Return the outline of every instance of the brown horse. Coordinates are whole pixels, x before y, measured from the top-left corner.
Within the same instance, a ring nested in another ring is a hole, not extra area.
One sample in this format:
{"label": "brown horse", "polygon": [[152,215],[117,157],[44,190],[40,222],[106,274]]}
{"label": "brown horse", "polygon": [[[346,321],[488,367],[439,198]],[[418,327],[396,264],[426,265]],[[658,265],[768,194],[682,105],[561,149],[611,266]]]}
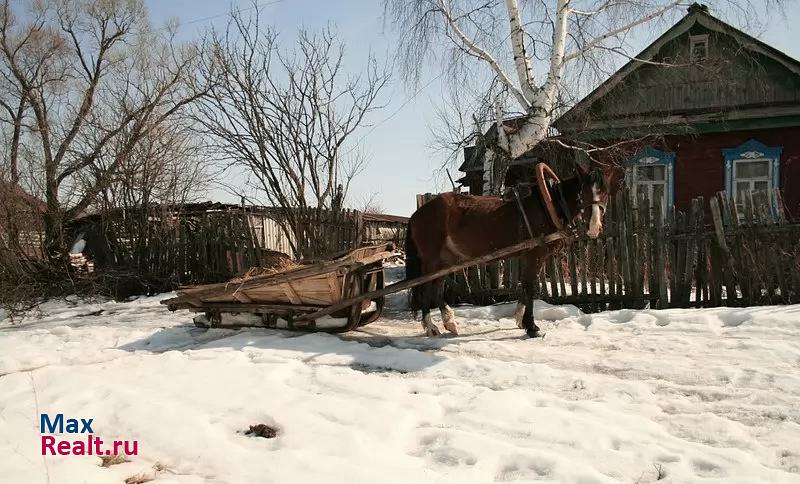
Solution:
{"label": "brown horse", "polygon": [[[541,194],[536,186],[525,185],[519,188],[520,202],[513,196],[508,197],[476,196],[464,194],[444,193],[431,200],[418,209],[409,220],[406,242],[406,279],[418,277],[526,240],[530,237],[520,206],[525,210],[533,237],[555,232],[559,229],[549,215]],[[590,219],[587,234],[590,238],[597,238],[602,228],[602,218],[608,198],[609,177],[597,168],[589,170],[577,165],[577,176],[560,182],[550,188],[562,223],[570,223],[588,213]],[[533,283],[547,257],[561,242],[557,241],[546,246],[537,247],[524,255],[523,297],[519,300],[516,313],[517,325],[531,337],[537,337],[539,329],[533,319]],[[412,310],[422,310],[422,326],[428,336],[440,335],[440,331],[433,322],[429,312],[433,302],[439,306],[445,330],[457,335],[457,328],[453,312],[444,300],[444,278],[411,289]]]}

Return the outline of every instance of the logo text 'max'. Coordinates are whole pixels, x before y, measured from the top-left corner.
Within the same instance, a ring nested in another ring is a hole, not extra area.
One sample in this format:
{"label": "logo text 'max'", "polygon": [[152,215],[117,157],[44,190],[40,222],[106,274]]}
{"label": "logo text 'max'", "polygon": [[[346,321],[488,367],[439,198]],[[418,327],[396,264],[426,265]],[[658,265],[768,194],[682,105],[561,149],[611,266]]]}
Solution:
{"label": "logo text 'max'", "polygon": [[59,413],[51,420],[49,414],[41,414],[40,427],[40,433],[93,433],[91,426],[94,419],[73,419],[75,418],[64,419],[63,414]]}

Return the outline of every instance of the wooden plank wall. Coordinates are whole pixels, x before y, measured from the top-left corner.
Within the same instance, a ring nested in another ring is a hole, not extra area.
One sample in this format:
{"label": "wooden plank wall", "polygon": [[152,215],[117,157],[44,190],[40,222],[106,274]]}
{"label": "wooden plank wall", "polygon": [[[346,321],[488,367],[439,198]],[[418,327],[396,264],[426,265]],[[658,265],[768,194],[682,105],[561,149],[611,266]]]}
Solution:
{"label": "wooden plank wall", "polygon": [[374,245],[387,242],[394,242],[397,247],[404,247],[407,223],[399,222],[377,221],[364,221],[364,232],[363,241],[365,244]]}
{"label": "wooden plank wall", "polygon": [[288,254],[292,254],[292,247],[295,242],[293,234],[287,235],[276,220],[267,214],[263,213],[255,212],[249,214],[250,223],[259,244],[262,248],[281,252]]}
{"label": "wooden plank wall", "polygon": [[[727,193],[721,192],[708,201],[697,197],[686,212],[674,211],[665,218],[660,204],[650,207],[646,199],[634,200],[629,192],[623,191],[614,196],[604,221],[604,233],[594,241],[583,235],[548,258],[534,285],[541,299],[557,304],[574,304],[586,311],[626,308],[677,308],[800,303],[800,224],[789,223],[780,207],[780,192],[752,192],[738,207]],[[521,292],[522,261],[516,258],[473,268],[450,278],[447,295],[451,301],[484,304],[517,298]],[[581,227],[577,234],[585,234],[585,227]]]}
{"label": "wooden plank wall", "polygon": [[298,210],[298,225],[295,231],[295,239],[298,243],[298,250],[303,259],[323,259],[335,254],[354,249],[362,245],[363,235],[363,217],[359,211],[347,209],[337,212],[312,208]]}

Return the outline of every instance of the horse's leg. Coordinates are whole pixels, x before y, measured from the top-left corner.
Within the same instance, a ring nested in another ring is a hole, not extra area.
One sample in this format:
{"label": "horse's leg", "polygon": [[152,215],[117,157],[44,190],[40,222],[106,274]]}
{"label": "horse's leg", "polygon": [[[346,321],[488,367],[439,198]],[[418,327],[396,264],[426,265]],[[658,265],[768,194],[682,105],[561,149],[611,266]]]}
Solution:
{"label": "horse's leg", "polygon": [[530,305],[526,302],[527,300],[527,291],[523,289],[523,293],[518,301],[515,311],[515,319],[517,326],[521,329],[526,329],[523,323],[523,319],[526,309]]}
{"label": "horse's leg", "polygon": [[[533,314],[534,300],[536,295],[534,290],[529,283],[524,285],[527,286],[524,291],[525,295],[524,296],[526,303],[524,304],[524,308],[521,320],[521,329],[525,329],[527,335],[532,338],[540,336],[540,328],[535,323]],[[519,303],[518,308],[519,310]]]}
{"label": "horse's leg", "polygon": [[523,281],[523,288],[522,293],[519,298],[515,311],[515,319],[517,326],[521,329],[525,329],[525,326],[523,324],[523,317],[527,307],[529,307],[527,283]]}
{"label": "horse's leg", "polygon": [[522,259],[522,271],[523,275],[522,282],[522,292],[517,300],[517,308],[514,312],[514,320],[516,321],[518,329],[525,329],[522,320],[525,315],[525,309],[531,306],[529,298],[530,286],[527,269],[528,265],[528,257]]}
{"label": "horse's leg", "polygon": [[[526,276],[523,281],[523,304],[524,308],[521,320],[521,329],[525,329],[527,335],[532,338],[539,336],[540,329],[535,323],[533,313],[534,300],[538,291],[534,288],[543,257],[538,257],[533,254],[525,258],[525,268]],[[520,310],[519,302],[516,310]]]}
{"label": "horse's leg", "polygon": [[444,278],[436,280],[432,283],[435,289],[434,290],[444,326],[447,331],[455,335],[458,335],[458,331],[456,322],[454,312],[446,302],[444,297],[445,279]]}
{"label": "horse's leg", "polygon": [[427,336],[438,336],[442,334],[433,321],[430,311],[433,291],[432,283],[427,283],[420,286],[419,290],[420,298],[420,307],[422,314],[422,326]]}

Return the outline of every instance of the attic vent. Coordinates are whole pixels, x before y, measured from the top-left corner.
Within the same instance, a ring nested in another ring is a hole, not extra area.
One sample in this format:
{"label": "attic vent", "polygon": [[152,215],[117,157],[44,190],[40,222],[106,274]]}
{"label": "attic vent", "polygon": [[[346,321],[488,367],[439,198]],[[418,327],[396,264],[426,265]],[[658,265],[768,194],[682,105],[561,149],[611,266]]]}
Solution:
{"label": "attic vent", "polygon": [[704,35],[690,35],[690,60],[694,62],[702,61],[708,58],[708,34]]}

